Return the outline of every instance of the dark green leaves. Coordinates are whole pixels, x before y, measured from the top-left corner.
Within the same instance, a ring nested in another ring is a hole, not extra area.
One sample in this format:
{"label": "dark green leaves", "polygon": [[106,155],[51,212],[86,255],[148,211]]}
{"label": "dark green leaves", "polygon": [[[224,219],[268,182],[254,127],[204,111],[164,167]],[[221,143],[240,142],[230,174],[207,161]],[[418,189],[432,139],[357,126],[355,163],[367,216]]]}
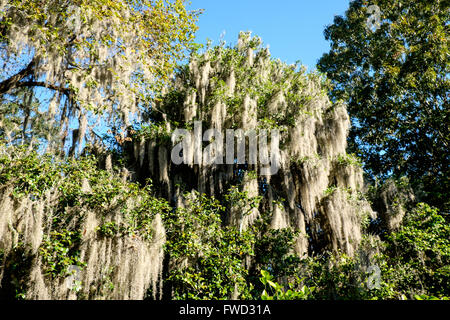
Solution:
{"label": "dark green leaves", "polygon": [[432,204],[448,209],[449,172],[450,164],[448,149],[450,143],[448,96],[450,89],[450,80],[448,76],[450,71],[448,42],[450,13],[448,1],[438,1],[429,2],[408,0],[396,1],[371,1],[370,4],[380,6],[382,25],[375,33],[366,27],[368,17],[366,1],[357,0],[350,3],[350,7],[344,17],[336,17],[334,23],[325,29],[325,38],[331,41],[331,51],[323,56],[318,63],[318,68],[330,78],[334,87],[331,91],[332,100],[342,99],[347,102],[353,125],[350,137],[350,148],[364,159],[365,168],[374,176],[383,178],[392,174],[398,176],[407,175],[416,186],[422,185],[427,194],[425,199]]}

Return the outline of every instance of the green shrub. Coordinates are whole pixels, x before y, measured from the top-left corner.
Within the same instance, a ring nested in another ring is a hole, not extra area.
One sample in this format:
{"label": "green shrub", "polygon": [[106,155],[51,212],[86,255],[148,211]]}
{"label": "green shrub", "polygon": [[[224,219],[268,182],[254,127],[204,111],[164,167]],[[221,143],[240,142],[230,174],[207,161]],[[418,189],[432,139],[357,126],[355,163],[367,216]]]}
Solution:
{"label": "green shrub", "polygon": [[74,265],[83,268],[86,264],[80,260],[79,246],[81,241],[81,233],[76,231],[63,230],[60,232],[52,231],[49,236],[44,236],[44,240],[39,250],[40,255],[44,265],[45,273],[53,279],[59,276],[64,276],[68,275],[68,270],[71,265]]}

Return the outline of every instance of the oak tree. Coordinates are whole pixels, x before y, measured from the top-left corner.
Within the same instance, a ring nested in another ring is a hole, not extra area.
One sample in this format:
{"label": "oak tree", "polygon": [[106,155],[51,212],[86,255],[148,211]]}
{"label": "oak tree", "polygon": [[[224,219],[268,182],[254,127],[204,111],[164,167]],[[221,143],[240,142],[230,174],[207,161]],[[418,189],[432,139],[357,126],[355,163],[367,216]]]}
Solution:
{"label": "oak tree", "polygon": [[[74,153],[76,145],[82,145],[85,135],[94,127],[103,123],[109,126],[125,126],[143,109],[148,108],[154,93],[158,91],[170,77],[177,62],[192,45],[198,12],[191,12],[186,9],[184,0],[164,1],[158,0],[1,0],[0,6],[0,98],[2,102],[19,106],[15,115],[0,115],[0,127],[6,136],[11,137],[13,129],[4,126],[10,117],[28,115],[32,117],[40,116],[42,121],[52,124],[59,129],[59,133],[48,132],[47,141],[58,140],[59,149],[63,149],[68,140],[72,142],[70,152]],[[22,133],[26,131],[30,122],[24,121],[20,123]],[[38,104],[40,108],[30,108],[30,101]],[[20,98],[25,94],[28,98],[24,100]]]}

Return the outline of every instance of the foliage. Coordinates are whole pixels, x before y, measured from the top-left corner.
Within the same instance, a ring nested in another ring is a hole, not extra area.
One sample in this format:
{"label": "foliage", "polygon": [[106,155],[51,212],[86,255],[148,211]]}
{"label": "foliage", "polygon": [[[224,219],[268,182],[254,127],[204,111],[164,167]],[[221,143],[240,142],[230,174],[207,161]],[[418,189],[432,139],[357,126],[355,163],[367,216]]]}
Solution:
{"label": "foliage", "polygon": [[52,163],[51,156],[47,155],[41,157],[35,152],[29,152],[27,146],[23,146],[11,148],[6,148],[6,146],[0,142],[0,147],[3,152],[0,152],[0,184],[4,186],[10,184],[14,186],[13,191],[13,196],[19,198],[25,195],[30,195],[36,198],[40,197],[43,193],[54,185],[57,175],[57,170]]}
{"label": "foliage", "polygon": [[345,166],[346,165],[350,165],[357,166],[361,167],[362,165],[361,160],[354,154],[345,154],[343,155],[338,155],[337,159],[336,159],[338,163]]}
{"label": "foliage", "polygon": [[81,234],[76,231],[64,230],[60,232],[56,231],[52,231],[49,236],[44,236],[44,240],[39,250],[39,254],[43,260],[46,275],[50,276],[53,279],[59,276],[64,276],[68,275],[69,267],[73,265],[80,267],[84,267],[86,264],[80,260],[79,255],[80,253],[78,249],[81,241]]}
{"label": "foliage", "polygon": [[152,195],[152,186],[150,182],[143,186],[133,183],[125,182],[118,176],[105,170],[98,169],[98,163],[96,158],[92,156],[87,156],[76,159],[61,160],[49,154],[41,155],[34,151],[30,151],[26,145],[5,147],[4,152],[0,154],[0,182],[4,187],[13,186],[12,195],[17,199],[24,197],[30,197],[35,200],[43,197],[45,192],[54,189],[58,189],[59,197],[52,218],[54,227],[63,227],[80,212],[82,207],[94,210],[109,210],[113,203],[120,208],[125,218],[122,227],[113,227],[114,222],[109,222],[99,227],[102,235],[109,235],[113,230],[120,231],[116,234],[138,235],[150,241],[152,236],[151,224],[156,213],[167,212],[169,208],[167,202]]}
{"label": "foliage", "polygon": [[[247,95],[256,100],[257,104],[257,116],[260,128],[278,128],[281,132],[294,125],[296,117],[303,114],[311,114],[310,102],[314,97],[313,95],[325,95],[325,92],[309,90],[308,83],[313,83],[319,87],[326,86],[324,77],[317,73],[306,73],[306,68],[297,63],[290,65],[271,58],[268,48],[264,48],[259,37],[251,37],[250,32],[241,32],[239,43],[234,46],[227,46],[223,43],[213,47],[209,45],[202,50],[195,50],[191,53],[190,64],[178,67],[174,81],[168,92],[163,92],[157,98],[160,102],[146,114],[146,120],[159,123],[169,122],[179,128],[191,125],[183,121],[184,110],[180,107],[192,93],[196,93],[198,106],[202,110],[202,114],[206,114],[219,102],[225,103],[227,115],[234,115],[229,127],[234,129],[238,126],[244,100]],[[199,97],[202,93],[197,88],[195,78],[206,64],[213,66],[222,66],[209,75],[209,87],[208,98],[201,102]],[[233,95],[228,93],[227,82],[231,73],[235,75],[235,87]],[[248,63],[247,49],[255,55],[254,66]],[[267,74],[263,75],[260,70],[263,65],[267,67]],[[284,96],[284,104],[276,101],[280,96]],[[164,112],[165,118],[161,117]]]}
{"label": "foliage", "polygon": [[56,123],[47,116],[40,114],[40,105],[39,101],[30,88],[19,88],[15,93],[14,97],[7,95],[0,97],[0,139],[4,139],[7,141],[13,141],[19,144],[31,144],[41,140],[53,136],[57,136],[59,132]]}
{"label": "foliage", "polygon": [[[74,154],[76,145],[81,148],[86,133],[90,131],[89,125],[94,123],[93,119],[107,112],[103,119],[111,128],[130,124],[128,117],[146,108],[154,96],[165,84],[170,77],[177,62],[184,57],[186,50],[192,47],[198,12],[187,12],[184,0],[120,0],[72,1],[54,0],[49,1],[35,0],[8,0],[0,2],[0,60],[4,66],[0,74],[0,99],[28,116],[15,127],[7,130],[27,130],[40,131],[37,125],[49,124],[44,139],[59,151],[63,151],[66,139],[73,142],[69,152]],[[71,130],[74,120],[78,120],[78,129]],[[40,103],[39,110],[32,106],[38,99]],[[5,132],[6,136],[18,138],[12,132]],[[28,94],[23,100],[23,88]],[[53,137],[50,130],[58,129]],[[5,118],[0,111],[0,122]],[[68,136],[72,130],[72,137]]]}
{"label": "foliage", "polygon": [[[306,300],[310,298],[311,294],[314,290],[314,287],[310,287],[302,286],[301,289],[297,290],[294,289],[294,283],[288,283],[289,289],[285,290],[283,286],[278,283],[273,281],[273,276],[267,271],[261,270],[262,277],[259,279],[266,288],[261,295],[261,300]],[[268,291],[273,293],[273,295],[269,295]],[[298,281],[301,282],[300,278]]]}
{"label": "foliage", "polygon": [[290,281],[296,279],[299,269],[300,258],[293,252],[294,243],[298,234],[289,228],[274,230],[269,228],[268,221],[264,222],[264,219],[260,219],[254,224],[257,231],[256,237],[253,261],[252,265],[249,271],[248,281],[252,284],[253,288],[251,292],[253,297],[260,297],[265,288],[261,285],[260,276],[262,272],[268,272],[271,276],[278,280]]}
{"label": "foliage", "polygon": [[387,251],[389,266],[386,270],[389,274],[391,280],[399,290],[403,290],[420,295],[423,294],[437,296],[450,296],[450,225],[443,215],[440,214],[438,209],[433,208],[428,205],[421,203],[416,209],[407,216],[406,221],[399,231],[394,233],[387,238]]}
{"label": "foliage", "polygon": [[118,226],[116,222],[112,221],[108,222],[107,222],[98,227],[97,228],[98,233],[102,236],[107,237],[113,237],[118,235],[121,230],[122,229]]}
{"label": "foliage", "polygon": [[[11,244],[12,248],[2,245],[0,264],[2,275],[2,280],[7,282],[0,291],[0,296],[22,298],[26,297],[29,273],[34,263],[42,260],[42,267],[48,281],[54,281],[69,276],[71,266],[85,267],[86,263],[80,259],[80,247],[86,232],[82,229],[86,212],[92,209],[103,222],[97,228],[100,237],[123,237],[127,236],[138,237],[145,241],[152,241],[154,232],[153,223],[155,215],[170,211],[166,200],[154,197],[151,183],[144,186],[128,182],[114,172],[109,172],[98,168],[98,162],[94,156],[87,156],[76,159],[68,158],[64,160],[50,155],[40,155],[35,151],[29,150],[28,146],[8,146],[2,145],[0,151],[0,191],[3,196],[10,196],[16,202],[31,200],[33,206],[37,201],[48,202],[42,212],[44,221],[42,242],[37,252],[33,252],[26,246],[30,244],[25,242],[22,246]],[[123,217],[120,224],[110,220],[112,210],[118,210]],[[112,283],[107,283],[105,287],[111,287]]]}
{"label": "foliage", "polygon": [[[253,209],[258,207],[262,199],[262,196],[250,197],[249,192],[245,190],[240,190],[239,186],[231,186],[228,191],[224,196],[224,201],[226,205],[230,208],[234,207],[241,208],[243,212],[242,211],[242,216],[248,215]],[[247,176],[251,179],[255,179],[255,176],[251,173]]]}
{"label": "foliage", "polygon": [[[448,223],[438,210],[425,204],[419,204],[415,210],[409,212],[402,227],[398,231],[391,234],[385,242],[377,242],[374,247],[378,253],[374,254],[369,262],[363,258],[367,249],[362,246],[358,255],[351,257],[341,254],[331,254],[307,258],[301,261],[300,273],[304,277],[306,286],[312,286],[316,288],[311,298],[316,299],[349,299],[353,300],[370,299],[444,299],[449,296],[449,247],[450,231]],[[374,274],[369,272],[369,265],[378,266],[380,270],[379,285],[370,288],[369,283]]]}
{"label": "foliage", "polygon": [[[69,266],[76,265],[82,267],[86,264],[79,259],[79,245],[82,236],[77,226],[70,223],[74,219],[81,219],[80,210],[83,206],[94,210],[109,210],[112,197],[118,200],[114,203],[120,206],[125,218],[121,224],[105,219],[97,228],[99,235],[106,237],[118,237],[126,235],[137,235],[149,240],[152,236],[151,223],[155,213],[162,213],[167,234],[166,255],[173,267],[164,277],[165,285],[171,285],[176,299],[226,299],[238,295],[242,299],[448,299],[450,285],[450,230],[447,216],[425,204],[419,204],[416,209],[407,213],[399,230],[388,235],[385,241],[374,244],[377,253],[370,259],[370,264],[379,266],[381,272],[379,287],[369,289],[368,284],[371,275],[363,258],[366,248],[364,243],[355,257],[332,254],[312,257],[301,260],[292,253],[296,233],[289,229],[272,230],[268,227],[270,215],[264,215],[249,229],[240,233],[236,227],[223,225],[225,207],[234,203],[244,207],[256,201],[237,188],[231,188],[223,198],[223,204],[213,198],[194,192],[185,195],[185,206],[172,211],[165,200],[151,196],[152,188],[150,182],[145,186],[124,182],[103,170],[98,169],[96,160],[91,157],[62,161],[39,155],[25,147],[5,147],[9,155],[1,154],[0,178],[4,187],[14,186],[14,197],[42,197],[48,189],[58,190],[60,195],[53,220],[53,225],[38,251],[47,275],[52,279],[67,276]],[[18,243],[12,251],[2,253],[1,261],[7,280],[15,284],[6,286],[2,293],[9,292],[17,298],[25,298],[28,273],[32,257],[24,244]],[[81,187],[86,178],[92,190],[85,190]],[[105,280],[105,290],[114,285],[110,280]],[[125,200],[134,199],[132,203]]]}
{"label": "foliage", "polygon": [[[429,203],[444,209],[448,209],[449,189],[449,157],[448,150],[450,137],[449,122],[448,94],[450,87],[448,58],[449,54],[448,42],[450,13],[448,1],[425,1],[403,0],[373,1],[353,0],[345,16],[336,16],[333,24],[326,28],[324,37],[331,42],[331,51],[323,56],[318,63],[319,70],[327,74],[333,85],[331,92],[332,100],[346,100],[353,125],[349,139],[351,150],[362,158],[366,169],[374,176],[384,178],[392,174],[397,177],[407,175],[416,187],[422,185],[428,194],[424,199]],[[377,5],[381,12],[381,27],[375,31],[367,27],[369,5]]]}
{"label": "foliage", "polygon": [[143,187],[136,184],[130,184],[128,191],[124,196],[124,200],[132,198],[136,200],[130,205],[124,205],[122,209],[125,219],[125,226],[124,231],[129,235],[138,235],[142,238],[148,241],[152,240],[153,232],[152,225],[154,217],[158,214],[165,214],[171,210],[171,208],[165,199],[153,196],[153,191],[152,186],[150,183]]}
{"label": "foliage", "polygon": [[296,233],[289,229],[271,230],[269,217],[259,219],[249,228],[240,232],[237,227],[228,225],[223,221],[225,211],[236,206],[241,209],[257,207],[260,201],[259,197],[253,198],[236,186],[232,186],[224,196],[222,203],[195,191],[183,195],[186,200],[185,205],[168,214],[164,220],[167,234],[167,242],[165,248],[170,264],[174,266],[183,266],[170,271],[165,277],[165,285],[170,285],[176,299],[227,299],[239,297],[241,299],[259,299],[264,289],[259,278],[261,270],[270,269],[275,277],[294,277],[300,259],[292,251]]}
{"label": "foliage", "polygon": [[[84,234],[81,228],[87,210],[95,211],[101,223],[95,228],[97,238],[137,237],[149,242],[153,239],[153,222],[156,215],[161,214],[166,232],[163,288],[173,299],[255,299],[276,300],[321,299],[448,299],[450,284],[450,231],[447,216],[424,203],[408,213],[400,229],[368,248],[364,240],[355,256],[324,252],[302,260],[293,252],[298,233],[289,228],[274,230],[270,227],[271,216],[265,198],[233,185],[217,199],[193,190],[176,199],[180,206],[172,209],[167,199],[155,196],[151,180],[141,184],[130,182],[125,169],[119,177],[117,166],[106,170],[89,149],[79,158],[61,158],[57,152],[40,155],[33,142],[61,138],[63,147],[71,123],[78,117],[79,126],[72,137],[72,146],[81,145],[89,121],[106,110],[114,116],[109,125],[114,127],[128,124],[128,114],[136,108],[147,111],[148,125],[138,123],[128,129],[128,138],[116,134],[115,139],[155,140],[163,144],[170,140],[170,127],[190,127],[192,123],[182,123],[182,104],[194,88],[189,73],[197,72],[205,57],[224,66],[211,75],[210,97],[200,106],[205,113],[219,101],[227,104],[227,111],[233,116],[231,128],[237,125],[245,96],[257,97],[257,117],[261,126],[283,130],[295,124],[295,119],[312,115],[310,85],[327,86],[323,77],[272,59],[257,36],[243,45],[249,48],[207,47],[205,56],[193,51],[196,65],[180,67],[174,90],[155,99],[155,93],[169,77],[175,62],[190,45],[194,29],[195,14],[186,12],[183,1],[120,0],[65,1],[69,6],[58,6],[60,1],[0,1],[1,12],[0,19],[0,57],[7,67],[0,75],[0,138],[7,141],[0,143],[0,193],[11,189],[13,200],[41,200],[54,195],[52,206],[46,209],[44,237],[35,257],[23,242],[13,244],[9,252],[0,247],[0,261],[2,280],[0,293],[25,299],[31,262],[38,257],[51,281],[68,276],[70,266],[86,267],[79,250]],[[329,160],[342,166],[361,166],[360,156],[372,175],[411,175],[416,183],[423,179],[427,192],[434,192],[433,202],[445,206],[447,168],[442,166],[448,158],[443,147],[448,140],[447,131],[436,124],[447,123],[442,92],[448,91],[448,78],[441,76],[449,67],[441,61],[448,51],[442,26],[444,4],[420,4],[402,0],[403,9],[388,1],[377,1],[388,21],[375,33],[364,30],[366,10],[361,1],[353,1],[345,18],[337,17],[334,25],[327,28],[326,36],[333,41],[332,52],[321,59],[320,66],[334,82],[331,98],[347,100],[354,119],[354,136],[360,144],[352,146],[356,154],[345,154]],[[96,284],[99,291],[107,293],[114,290],[114,268],[105,268]],[[258,209],[261,216],[245,229],[227,221],[232,212],[245,217]],[[266,77],[250,65],[248,52],[255,53],[255,63],[268,63],[270,71]],[[230,70],[235,71],[237,93],[230,97],[226,88]],[[237,169],[236,180],[258,179],[257,171]],[[369,267],[374,265],[380,268],[379,286],[371,287]],[[295,159],[298,166],[304,162],[319,163],[320,154]],[[329,197],[339,188],[332,183],[324,192]],[[100,32],[102,22],[110,24],[110,35]],[[277,195],[272,205],[285,206],[286,201]],[[258,180],[258,189],[268,189],[266,181]],[[111,211],[120,213],[120,221],[111,219]],[[401,199],[393,199],[392,205],[401,204]],[[40,87],[45,97],[39,96],[36,87]],[[381,151],[387,152],[383,160],[379,160]],[[284,112],[278,112],[278,107],[285,104]],[[408,16],[402,16],[403,10],[408,10]],[[310,230],[320,225],[307,225]]]}
{"label": "foliage", "polygon": [[301,264],[302,273],[306,280],[306,285],[316,287],[313,297],[315,299],[327,299],[338,300],[345,299],[349,300],[354,299],[362,299],[366,290],[365,286],[366,274],[358,269],[358,263],[357,259],[348,256],[344,254],[335,254],[330,253],[320,256],[304,259]]}
{"label": "foliage", "polygon": [[2,273],[2,280],[0,284],[0,299],[3,300],[14,298],[13,299],[21,300],[26,298],[26,293],[28,286],[29,271],[32,265],[32,257],[30,254],[30,249],[28,245],[19,239],[19,242],[13,244],[11,251],[5,253],[5,250],[0,250],[1,257],[0,262],[0,269]]}
{"label": "foliage", "polygon": [[422,295],[415,295],[414,298],[416,300],[450,300],[450,298],[448,297],[444,297],[438,298],[434,296],[429,296],[424,294]]}
{"label": "foliage", "polygon": [[248,286],[246,282],[247,269],[244,264],[245,257],[253,254],[254,236],[250,230],[241,233],[233,226],[222,226],[221,217],[223,207],[215,200],[197,192],[185,195],[188,200],[187,208],[179,208],[165,217],[165,224],[167,232],[167,241],[165,249],[174,265],[183,266],[170,271],[165,282],[173,287],[174,299],[230,299],[235,291],[241,294],[241,298],[248,297]]}

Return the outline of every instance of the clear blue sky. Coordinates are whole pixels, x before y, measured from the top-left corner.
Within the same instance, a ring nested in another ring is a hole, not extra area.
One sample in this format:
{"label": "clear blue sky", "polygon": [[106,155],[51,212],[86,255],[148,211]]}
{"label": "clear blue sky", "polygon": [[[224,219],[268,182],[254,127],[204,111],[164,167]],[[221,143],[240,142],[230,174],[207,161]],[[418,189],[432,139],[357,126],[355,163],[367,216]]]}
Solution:
{"label": "clear blue sky", "polygon": [[323,32],[327,24],[331,24],[335,15],[343,15],[349,6],[349,0],[220,0],[191,0],[190,9],[205,9],[204,13],[199,17],[199,29],[196,34],[196,43],[206,43],[207,37],[213,41],[213,45],[219,43],[221,34],[225,31],[225,39],[228,44],[235,44],[239,31],[252,31],[252,33],[261,37],[264,43],[269,45],[272,56],[288,63],[293,63],[299,59],[310,70],[314,68],[319,58],[329,50],[329,43],[325,40]]}

